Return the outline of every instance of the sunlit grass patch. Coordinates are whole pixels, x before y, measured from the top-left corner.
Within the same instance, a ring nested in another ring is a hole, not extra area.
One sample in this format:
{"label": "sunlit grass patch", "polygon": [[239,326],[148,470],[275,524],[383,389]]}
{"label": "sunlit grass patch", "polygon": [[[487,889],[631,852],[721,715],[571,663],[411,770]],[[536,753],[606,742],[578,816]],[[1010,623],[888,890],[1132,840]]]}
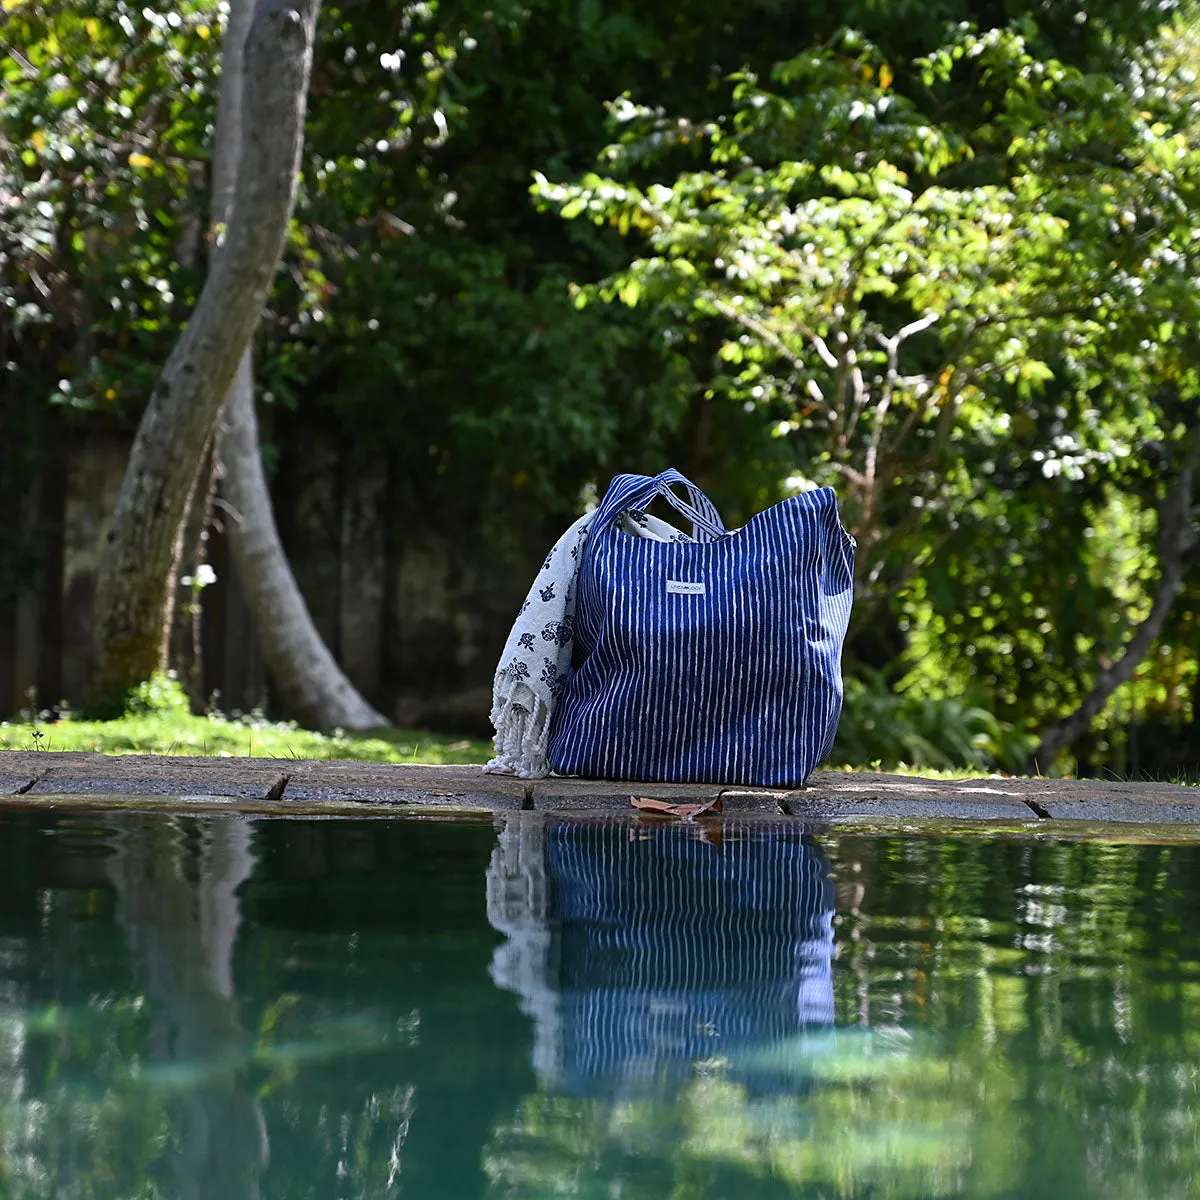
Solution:
{"label": "sunlit grass patch", "polygon": [[63,720],[55,722],[0,722],[0,750],[92,751],[110,754],[207,755],[216,756],[339,759],[436,764],[481,763],[492,756],[491,742],[415,730],[385,729],[364,733],[336,730],[325,734],[302,729],[289,722],[270,722],[258,716],[243,717],[203,716],[177,712],[153,712],[127,715],[111,721]]}

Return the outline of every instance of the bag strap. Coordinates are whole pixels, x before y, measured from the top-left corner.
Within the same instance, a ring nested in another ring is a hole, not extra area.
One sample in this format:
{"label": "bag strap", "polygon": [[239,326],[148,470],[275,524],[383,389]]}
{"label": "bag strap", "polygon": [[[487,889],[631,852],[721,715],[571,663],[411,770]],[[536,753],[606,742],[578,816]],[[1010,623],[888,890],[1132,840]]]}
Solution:
{"label": "bag strap", "polygon": [[[654,477],[631,474],[621,474],[614,477],[598,510],[591,528],[592,538],[617,521],[623,513],[631,510],[644,510],[656,497],[661,496],[691,522],[694,539],[698,541],[711,541],[725,536],[727,532],[716,508],[702,490],[676,470],[669,469]],[[687,502],[672,489],[681,484],[688,492]]]}

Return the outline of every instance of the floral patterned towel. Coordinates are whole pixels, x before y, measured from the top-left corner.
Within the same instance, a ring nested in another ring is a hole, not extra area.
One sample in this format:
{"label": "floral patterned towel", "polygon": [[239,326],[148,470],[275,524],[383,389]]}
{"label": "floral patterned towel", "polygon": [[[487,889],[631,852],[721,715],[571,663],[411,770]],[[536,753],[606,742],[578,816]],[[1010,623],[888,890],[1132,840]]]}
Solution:
{"label": "floral patterned towel", "polygon": [[[576,582],[589,528],[595,515],[593,511],[578,519],[552,547],[519,611],[504,648],[495,677],[491,720],[495,729],[495,757],[484,766],[484,772],[542,779],[550,773],[547,751],[553,710],[564,686],[572,657]],[[620,526],[630,534],[658,541],[689,541],[694,540],[663,520],[638,512],[624,515]]]}

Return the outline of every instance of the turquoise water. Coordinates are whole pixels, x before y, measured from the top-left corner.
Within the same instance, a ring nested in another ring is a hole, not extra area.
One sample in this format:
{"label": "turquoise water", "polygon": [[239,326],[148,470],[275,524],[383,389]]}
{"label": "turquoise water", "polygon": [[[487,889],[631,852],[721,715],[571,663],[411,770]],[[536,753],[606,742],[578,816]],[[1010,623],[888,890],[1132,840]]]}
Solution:
{"label": "turquoise water", "polygon": [[1200,1173],[1200,850],[1190,846],[790,834],[753,825],[706,832],[654,824],[542,823],[530,814],[493,824],[34,813],[0,814],[0,1200],[53,1200],[543,1197],[1178,1197],[1196,1195]]}

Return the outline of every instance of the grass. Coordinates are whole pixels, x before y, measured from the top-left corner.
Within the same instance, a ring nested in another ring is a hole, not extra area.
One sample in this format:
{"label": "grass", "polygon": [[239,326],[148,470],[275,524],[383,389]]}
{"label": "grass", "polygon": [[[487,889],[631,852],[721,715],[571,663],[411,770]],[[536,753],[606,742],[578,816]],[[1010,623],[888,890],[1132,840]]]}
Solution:
{"label": "grass", "polygon": [[[340,731],[324,734],[301,729],[291,723],[272,723],[257,715],[249,717],[196,716],[184,711],[134,713],[111,721],[90,721],[71,718],[55,722],[0,722],[0,750],[89,751],[113,754],[201,755],[243,757],[342,759],[382,762],[440,764],[474,764],[486,762],[493,754],[490,741],[415,730],[384,729],[365,734]],[[960,771],[938,770],[903,764],[872,764],[870,768],[841,765],[829,769],[844,771],[877,771],[942,779],[989,777],[986,771],[969,768]]]}
{"label": "grass", "polygon": [[[73,715],[51,722],[45,712],[35,721],[0,722],[0,750],[93,751],[108,754],[140,754],[361,760],[377,762],[437,764],[480,764],[492,757],[491,741],[425,731],[384,729],[363,734],[337,730],[325,734],[302,729],[290,722],[270,722],[257,712],[247,716],[193,715],[181,687],[173,677],[160,675],[132,690],[125,715],[109,721],[80,720]],[[836,750],[832,769],[841,771],[876,772],[947,780],[992,778],[1004,774],[973,767],[942,769],[899,763],[870,762],[869,766],[838,763]],[[1195,774],[1175,772],[1163,781],[1194,786],[1200,783]],[[1152,777],[1146,776],[1133,782],[1150,782]]]}
{"label": "grass", "polygon": [[957,769],[936,768],[905,763],[882,764],[876,761],[868,766],[831,761],[818,770],[860,774],[886,774],[949,781],[964,779],[990,779],[1010,777],[1007,773],[996,770],[989,770],[975,766],[968,766]]}
{"label": "grass", "polygon": [[216,756],[337,759],[435,764],[483,763],[493,755],[490,742],[422,731],[386,729],[363,734],[337,730],[328,735],[301,729],[290,723],[273,723],[256,716],[237,718],[193,715],[185,711],[134,713],[112,721],[89,721],[70,718],[52,723],[38,722],[0,722],[0,750],[91,751],[111,754],[210,755]]}

